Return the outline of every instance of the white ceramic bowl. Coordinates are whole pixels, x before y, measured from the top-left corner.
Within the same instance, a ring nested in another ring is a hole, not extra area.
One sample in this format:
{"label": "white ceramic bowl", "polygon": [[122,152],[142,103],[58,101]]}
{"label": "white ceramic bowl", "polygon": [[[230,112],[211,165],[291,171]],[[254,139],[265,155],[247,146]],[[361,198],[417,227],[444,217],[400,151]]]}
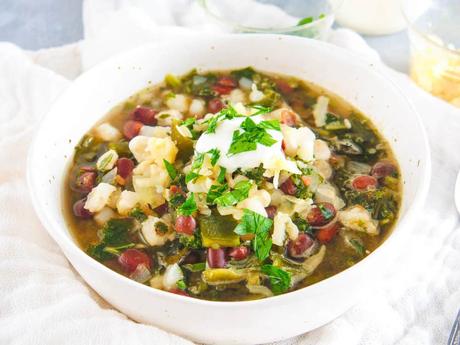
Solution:
{"label": "white ceramic bowl", "polygon": [[[339,316],[355,303],[374,278],[378,278],[396,252],[426,194],[429,182],[430,158],[426,136],[418,116],[407,100],[393,84],[375,71],[376,67],[360,62],[358,58],[339,48],[321,42],[295,37],[269,35],[234,35],[230,36],[186,38],[165,43],[147,45],[110,60],[79,77],[56,102],[42,123],[30,150],[28,176],[33,203],[42,222],[75,268],[89,284],[112,305],[136,321],[154,325],[199,342],[226,344],[263,343],[287,338],[319,327]],[[182,74],[196,67],[206,69],[232,69],[250,66],[261,70],[291,75],[320,85],[338,94],[368,115],[392,145],[401,166],[404,180],[402,209],[398,224],[387,241],[364,260],[339,274],[309,287],[282,295],[261,300],[244,302],[213,302],[184,297],[154,289],[137,283],[110,270],[88,256],[77,246],[68,231],[62,210],[62,185],[67,166],[72,156],[74,146],[91,126],[112,107],[151,82],[160,82],[166,73]]]}

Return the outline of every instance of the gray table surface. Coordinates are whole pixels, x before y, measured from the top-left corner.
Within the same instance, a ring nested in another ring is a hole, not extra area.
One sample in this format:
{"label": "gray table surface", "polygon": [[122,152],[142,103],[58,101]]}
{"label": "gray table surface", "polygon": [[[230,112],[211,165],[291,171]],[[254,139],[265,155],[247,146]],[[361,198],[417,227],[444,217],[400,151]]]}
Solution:
{"label": "gray table surface", "polygon": [[[83,36],[82,13],[82,0],[0,0],[0,41],[10,41],[25,49],[34,50],[62,45],[80,40]],[[385,36],[364,36],[370,46],[377,50],[385,63],[396,70],[407,72],[409,51],[408,50],[408,39],[405,32]]]}

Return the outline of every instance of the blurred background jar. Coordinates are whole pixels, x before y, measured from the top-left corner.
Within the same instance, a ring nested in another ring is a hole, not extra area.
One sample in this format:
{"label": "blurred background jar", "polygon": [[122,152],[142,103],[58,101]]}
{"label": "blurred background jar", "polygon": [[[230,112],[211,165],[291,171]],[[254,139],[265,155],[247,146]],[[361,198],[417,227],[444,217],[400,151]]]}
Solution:
{"label": "blurred background jar", "polygon": [[287,0],[198,0],[208,15],[213,18],[218,25],[223,29],[230,32],[247,33],[269,33],[293,35],[323,40],[327,39],[329,33],[335,18],[335,14],[338,9],[344,0]]}
{"label": "blurred background jar", "polygon": [[[354,30],[362,34],[373,35],[380,35],[391,34],[402,30],[406,27],[406,23],[401,12],[401,0],[345,0],[336,13],[336,20],[340,25]],[[331,3],[335,3],[338,0],[331,0]],[[413,0],[414,2],[420,0]]]}
{"label": "blurred background jar", "polygon": [[408,25],[408,31],[410,42],[411,55],[410,60],[410,74],[413,80],[421,87],[432,94],[445,100],[460,108],[460,0],[420,0],[414,1],[404,0],[402,10]]}

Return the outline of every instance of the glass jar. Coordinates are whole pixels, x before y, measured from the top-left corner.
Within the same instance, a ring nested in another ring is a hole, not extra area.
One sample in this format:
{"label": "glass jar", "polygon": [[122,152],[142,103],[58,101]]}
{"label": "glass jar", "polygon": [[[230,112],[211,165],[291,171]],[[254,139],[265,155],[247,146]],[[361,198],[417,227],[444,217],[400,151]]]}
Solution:
{"label": "glass jar", "polygon": [[411,55],[410,60],[410,74],[413,80],[421,87],[432,94],[445,100],[460,108],[460,51],[457,47],[460,47],[460,0],[422,0],[418,2],[407,0],[403,3],[403,12],[408,23],[408,31],[410,42]]}
{"label": "glass jar", "polygon": [[343,0],[258,0],[198,0],[208,15],[214,19],[223,29],[230,32],[245,33],[270,33],[294,35],[317,39],[326,39],[335,18],[335,12],[340,6]]}

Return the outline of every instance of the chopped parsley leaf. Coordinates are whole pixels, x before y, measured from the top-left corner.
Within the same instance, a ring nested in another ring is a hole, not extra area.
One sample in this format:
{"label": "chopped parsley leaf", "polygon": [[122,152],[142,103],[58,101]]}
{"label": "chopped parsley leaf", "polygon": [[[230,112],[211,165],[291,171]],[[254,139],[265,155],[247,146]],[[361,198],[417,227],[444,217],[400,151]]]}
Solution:
{"label": "chopped parsley leaf", "polygon": [[266,121],[261,121],[258,125],[263,128],[266,129],[270,129],[274,130],[281,131],[280,124],[278,120],[264,120]]}
{"label": "chopped parsley leaf", "polygon": [[270,230],[273,224],[272,220],[257,213],[248,209],[244,209],[244,214],[240,222],[233,231],[239,235],[253,234],[255,235],[252,241],[252,247],[256,256],[261,262],[265,260],[269,255],[272,244],[270,236]]}
{"label": "chopped parsley leaf", "polygon": [[113,218],[107,222],[102,230],[102,238],[100,243],[96,245],[91,245],[88,249],[88,253],[93,257],[100,261],[104,261],[113,258],[115,254],[118,254],[120,250],[132,247],[134,246],[129,237],[129,231],[133,225],[133,218],[123,218],[117,219]]}
{"label": "chopped parsley leaf", "polygon": [[182,278],[180,281],[179,279],[176,283],[176,286],[181,290],[186,290],[187,286],[184,280]]}
{"label": "chopped parsley leaf", "polygon": [[186,183],[196,180],[200,175],[199,176],[199,171],[203,165],[206,153],[210,155],[211,163],[212,166],[215,166],[220,157],[220,152],[221,151],[216,148],[215,148],[203,153],[197,153],[192,164],[190,172],[187,174],[185,179]]}
{"label": "chopped parsley leaf", "polygon": [[245,199],[248,197],[250,188],[252,187],[252,183],[247,180],[236,183],[233,190],[225,192],[220,196],[214,199],[214,203],[220,206],[232,206]]}
{"label": "chopped parsley leaf", "polygon": [[203,164],[204,160],[205,153],[197,153],[194,159],[191,167],[191,171],[187,174],[185,179],[186,183],[196,180],[199,176],[198,172],[201,168]]}
{"label": "chopped parsley leaf", "polygon": [[185,126],[189,128],[193,126],[194,123],[195,125],[196,119],[197,118],[191,117],[185,120],[179,125],[184,126]]}
{"label": "chopped parsley leaf", "polygon": [[174,166],[170,163],[167,160],[163,159],[163,162],[166,169],[171,180],[174,180],[177,176],[177,172]]}
{"label": "chopped parsley leaf", "polygon": [[217,181],[222,184],[225,182],[226,168],[222,167],[220,167],[219,176],[218,174]]}
{"label": "chopped parsley leaf", "polygon": [[[258,111],[256,111],[256,112],[251,115],[252,116],[264,114],[268,113],[272,111],[272,108],[267,106],[259,105],[255,104],[257,105],[253,105],[250,107]],[[277,121],[276,119],[275,121]]]}
{"label": "chopped parsley leaf", "polygon": [[271,265],[266,264],[261,267],[261,272],[268,276],[270,282],[270,286],[272,291],[276,295],[286,292],[289,288],[291,284],[291,277],[290,273],[278,267]]}
{"label": "chopped parsley leaf", "polygon": [[264,127],[259,124],[257,124],[250,118],[248,117],[242,122],[240,128],[244,131],[236,130],[234,131],[230,147],[228,151],[228,155],[232,155],[237,154],[242,152],[253,151],[257,149],[257,142],[265,146],[271,146],[276,143],[276,140],[268,133]]}
{"label": "chopped parsley leaf", "polygon": [[228,104],[225,108],[221,109],[219,113],[204,122],[208,123],[208,127],[206,131],[204,132],[209,133],[215,133],[217,126],[218,123],[226,119],[232,119],[236,117],[243,117],[244,115],[239,114],[233,106],[229,105]]}
{"label": "chopped parsley leaf", "polygon": [[182,205],[177,208],[177,213],[180,215],[189,216],[193,214],[193,213],[197,211],[197,207],[194,196],[194,193],[192,192],[185,201]]}
{"label": "chopped parsley leaf", "polygon": [[220,150],[216,149],[218,148],[213,148],[206,153],[209,153],[211,156],[211,162],[212,166],[215,166],[220,157]]}
{"label": "chopped parsley leaf", "polygon": [[227,184],[224,184],[220,185],[212,185],[209,190],[207,194],[206,202],[209,204],[214,204],[216,198],[218,198],[222,196],[222,194],[228,190],[228,186]]}

